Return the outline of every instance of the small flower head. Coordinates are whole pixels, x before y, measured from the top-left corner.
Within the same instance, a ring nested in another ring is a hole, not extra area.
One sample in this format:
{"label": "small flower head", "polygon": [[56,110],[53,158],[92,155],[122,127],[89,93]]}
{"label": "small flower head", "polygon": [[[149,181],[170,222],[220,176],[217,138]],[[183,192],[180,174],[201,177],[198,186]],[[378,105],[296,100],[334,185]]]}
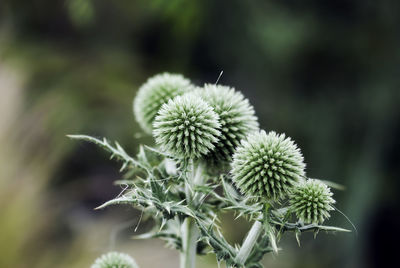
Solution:
{"label": "small flower head", "polygon": [[110,252],[108,253],[103,255],[96,259],[95,263],[90,267],[93,268],[138,268],[138,267],[135,261],[128,255],[123,253],[115,252]]}
{"label": "small flower head", "polygon": [[329,187],[321,181],[313,179],[309,179],[307,180],[303,180],[295,187],[290,195],[290,204],[291,208],[299,219],[306,223],[315,223],[313,224],[323,223],[324,220],[330,217],[329,211],[333,210],[332,205],[336,202],[332,197],[332,193]]}
{"label": "small flower head", "polygon": [[237,146],[239,146],[241,140],[243,139],[249,134],[258,130],[258,123],[254,109],[243,95],[243,94],[227,86],[210,84],[206,84],[203,89],[198,89],[193,92],[187,94],[195,94],[199,96],[211,106],[218,115],[221,126],[221,134],[219,142],[216,145],[216,149],[207,155],[207,160],[212,160],[212,162],[225,161],[230,161]]}
{"label": "small flower head", "polygon": [[161,73],[150,78],[139,89],[133,103],[134,113],[137,121],[144,131],[150,134],[152,131],[152,125],[157,114],[162,105],[178,95],[181,95],[192,90],[192,86],[189,80],[178,74]]}
{"label": "small flower head", "polygon": [[156,143],[160,145],[162,149],[180,158],[192,159],[196,159],[201,157],[213,150],[220,134],[219,127],[218,116],[209,105],[200,98],[190,94],[182,96],[178,96],[162,106],[158,114],[155,119],[153,133]]}
{"label": "small flower head", "polygon": [[236,184],[243,194],[254,198],[268,200],[278,200],[286,196],[292,188],[305,174],[305,166],[301,152],[294,142],[288,137],[286,138],[284,134],[278,134],[272,131],[267,134],[264,130],[249,135],[247,139],[242,141],[242,143],[237,149],[233,156],[232,169],[231,171],[233,180]]}

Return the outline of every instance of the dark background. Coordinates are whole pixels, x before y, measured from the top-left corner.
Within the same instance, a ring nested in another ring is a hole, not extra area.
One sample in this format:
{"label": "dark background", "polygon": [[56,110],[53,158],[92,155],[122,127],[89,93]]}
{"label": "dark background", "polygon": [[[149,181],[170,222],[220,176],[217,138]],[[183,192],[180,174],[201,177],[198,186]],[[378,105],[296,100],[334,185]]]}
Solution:
{"label": "dark background", "polygon": [[[361,0],[249,1],[119,0],[115,1],[97,0],[1,0],[0,8],[0,267],[88,267],[96,256],[113,248],[132,254],[142,267],[177,267],[178,258],[175,252],[164,248],[161,242],[131,240],[140,213],[127,208],[116,208],[93,212],[94,207],[117,195],[121,189],[112,185],[112,181],[119,178],[118,167],[100,150],[92,146],[68,140],[66,134],[81,133],[118,140],[131,154],[135,154],[139,143],[152,144],[152,138],[144,135],[135,121],[132,112],[132,101],[138,88],[149,76],[165,71],[182,73],[198,85],[208,82],[214,83],[222,69],[224,73],[219,83],[233,86],[244,93],[255,107],[262,128],[285,133],[294,138],[301,148],[306,159],[308,176],[330,180],[347,186],[345,191],[335,193],[338,208],[349,217],[358,229],[358,234],[319,235],[315,241],[311,234],[302,236],[302,248],[298,247],[293,235],[288,235],[280,244],[282,251],[276,256],[267,256],[264,261],[267,267],[390,267],[396,263],[400,215],[398,204],[399,175],[400,99],[400,2],[396,0]],[[232,222],[231,215],[223,215],[224,229],[231,242],[239,243],[248,228],[248,222]],[[335,212],[328,224],[352,228],[343,215]],[[211,256],[198,259],[199,267],[217,267]],[[152,224],[143,220],[137,232],[147,231]]]}

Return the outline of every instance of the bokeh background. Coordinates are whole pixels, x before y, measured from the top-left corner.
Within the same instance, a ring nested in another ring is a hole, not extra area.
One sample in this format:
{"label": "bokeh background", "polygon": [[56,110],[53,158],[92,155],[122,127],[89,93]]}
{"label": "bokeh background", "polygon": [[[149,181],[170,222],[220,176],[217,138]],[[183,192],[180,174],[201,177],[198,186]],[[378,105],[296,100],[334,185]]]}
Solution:
{"label": "bokeh background", "polygon": [[[391,267],[397,260],[400,214],[399,206],[400,98],[400,2],[396,0],[325,0],[286,1],[138,0],[0,0],[0,267],[89,267],[96,256],[109,250],[120,250],[131,254],[142,267],[178,267],[178,255],[157,240],[139,241],[131,240],[140,212],[125,207],[94,211],[94,207],[117,195],[120,189],[111,183],[120,176],[117,165],[108,160],[108,155],[93,146],[66,139],[65,134],[81,133],[118,140],[131,154],[135,154],[140,143],[152,144],[152,138],[144,135],[135,121],[132,112],[132,101],[138,88],[149,76],[165,71],[182,73],[200,85],[206,82],[214,83],[220,72],[225,71],[219,83],[234,86],[245,94],[254,105],[263,129],[287,133],[297,141],[306,157],[308,176],[326,179],[345,185],[346,191],[335,192],[338,208],[346,214],[357,227],[358,234],[319,235],[315,241],[311,234],[302,236],[302,247],[298,247],[293,235],[288,235],[280,245],[282,250],[277,256],[269,255],[264,260],[266,267]],[[223,214],[224,232],[232,243],[239,243],[250,225],[243,221],[232,221],[232,215]],[[329,224],[352,228],[341,214],[335,212]],[[217,267],[213,256],[205,256],[198,259],[198,267]],[[143,220],[136,233],[151,229],[151,222]]]}

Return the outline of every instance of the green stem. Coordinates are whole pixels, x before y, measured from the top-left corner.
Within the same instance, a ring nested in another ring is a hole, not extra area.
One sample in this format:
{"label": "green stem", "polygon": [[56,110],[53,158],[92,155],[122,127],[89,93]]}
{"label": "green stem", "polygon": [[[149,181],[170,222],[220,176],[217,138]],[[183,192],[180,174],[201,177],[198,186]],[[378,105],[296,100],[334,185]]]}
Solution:
{"label": "green stem", "polygon": [[[180,268],[195,268],[195,264],[197,251],[197,242],[199,235],[199,231],[194,219],[188,217],[184,221],[181,227],[182,251],[180,255]],[[188,206],[196,206],[199,201],[199,197],[192,192],[195,186],[203,184],[202,167],[199,165],[195,165],[192,161],[191,166],[192,169],[189,175],[190,179],[185,187],[186,198]]]}
{"label": "green stem", "polygon": [[189,218],[186,218],[183,223],[181,227],[182,247],[182,251],[180,255],[180,268],[195,268],[196,252],[198,235],[199,235],[198,229],[193,219]]}
{"label": "green stem", "polygon": [[252,250],[255,245],[258,238],[262,232],[263,228],[262,223],[259,221],[255,221],[249,232],[246,237],[236,257],[236,262],[241,264],[244,265]]}

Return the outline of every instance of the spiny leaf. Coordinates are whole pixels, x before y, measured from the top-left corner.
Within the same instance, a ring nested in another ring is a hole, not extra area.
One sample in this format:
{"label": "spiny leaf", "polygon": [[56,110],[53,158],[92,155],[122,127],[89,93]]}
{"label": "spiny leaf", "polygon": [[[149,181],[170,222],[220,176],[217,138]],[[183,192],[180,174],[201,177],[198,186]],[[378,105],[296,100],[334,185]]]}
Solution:
{"label": "spiny leaf", "polygon": [[298,223],[282,223],[274,222],[275,225],[280,227],[283,226],[283,230],[286,231],[297,231],[304,232],[318,230],[329,232],[350,232],[352,231],[347,229],[331,226],[319,225],[313,224],[305,225]]}
{"label": "spiny leaf", "polygon": [[116,142],[116,147],[111,146],[105,137],[103,140],[98,139],[87,135],[68,135],[66,136],[72,139],[74,139],[81,140],[93,143],[101,147],[107,151],[111,153],[111,158],[115,157],[119,160],[123,161],[124,163],[123,162],[122,171],[129,164],[140,167],[147,171],[148,171],[147,167],[146,167],[128,155],[120,145]]}
{"label": "spiny leaf", "polygon": [[135,200],[133,198],[125,196],[122,196],[108,201],[97,207],[94,209],[97,210],[102,209],[111,205],[128,204],[135,204]]}
{"label": "spiny leaf", "polygon": [[142,146],[147,150],[164,157],[167,158],[173,159],[176,158],[172,155],[155,148],[145,145]]}
{"label": "spiny leaf", "polygon": [[334,189],[343,191],[347,189],[346,188],[344,185],[336,183],[337,182],[333,182],[328,180],[319,180],[321,181],[330,187]]}

